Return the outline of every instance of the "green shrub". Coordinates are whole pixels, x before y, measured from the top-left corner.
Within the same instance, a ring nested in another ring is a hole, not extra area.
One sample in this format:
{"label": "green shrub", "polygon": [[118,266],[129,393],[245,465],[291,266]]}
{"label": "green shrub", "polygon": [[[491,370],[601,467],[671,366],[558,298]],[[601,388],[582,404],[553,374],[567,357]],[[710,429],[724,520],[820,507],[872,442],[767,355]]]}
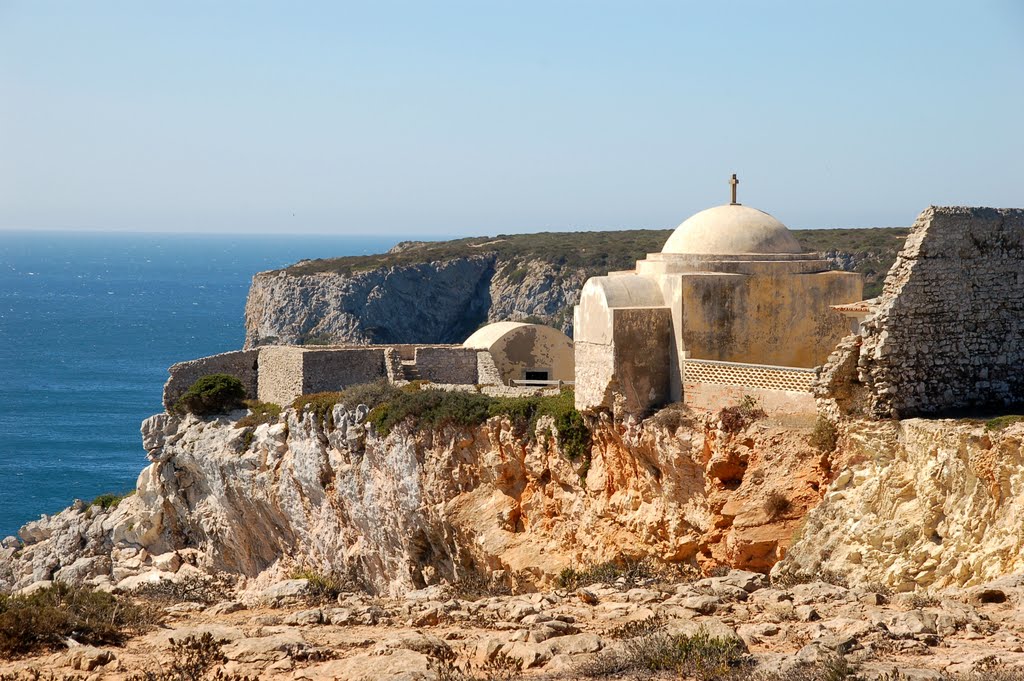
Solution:
{"label": "green shrub", "polygon": [[0,657],[8,659],[43,650],[64,648],[69,637],[85,645],[119,645],[128,637],[145,632],[153,626],[153,613],[123,597],[59,583],[26,596],[0,596]]}
{"label": "green shrub", "polygon": [[527,437],[532,441],[536,437],[537,423],[542,416],[552,416],[558,435],[559,443],[567,457],[572,461],[583,461],[585,467],[589,467],[591,443],[591,432],[581,414],[574,407],[574,391],[570,388],[565,388],[556,396],[537,396],[514,398],[494,398],[488,410],[491,416],[506,416],[515,424],[525,429]]}
{"label": "green shrub", "polygon": [[355,385],[342,391],[334,392],[325,392],[303,395],[293,400],[292,407],[301,413],[306,407],[311,407],[319,419],[326,421],[335,405],[342,404],[351,409],[361,404],[373,409],[382,404],[395,399],[402,394],[402,390],[384,380],[372,383]]}
{"label": "green shrub", "polygon": [[242,382],[234,376],[227,374],[211,374],[199,378],[192,385],[175,403],[174,410],[179,413],[190,413],[201,416],[223,414],[235,409],[243,408],[246,395],[245,388]]}
{"label": "green shrub", "polygon": [[374,408],[370,413],[368,418],[380,434],[386,436],[395,426],[409,418],[414,418],[419,428],[449,425],[464,427],[474,427],[484,422],[490,415],[490,406],[492,399],[483,395],[458,391],[418,390],[402,391],[392,399]]}
{"label": "green shrub", "polygon": [[86,508],[97,506],[104,510],[108,510],[114,508],[122,501],[136,492],[133,490],[120,495],[109,493],[101,494],[86,504]]}

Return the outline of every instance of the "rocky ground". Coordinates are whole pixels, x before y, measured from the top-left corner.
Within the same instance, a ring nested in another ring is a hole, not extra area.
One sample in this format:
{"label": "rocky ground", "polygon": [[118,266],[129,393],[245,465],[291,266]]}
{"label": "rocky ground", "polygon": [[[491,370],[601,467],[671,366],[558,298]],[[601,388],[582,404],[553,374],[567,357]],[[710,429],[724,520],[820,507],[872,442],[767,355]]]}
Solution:
{"label": "rocky ground", "polygon": [[[509,678],[572,679],[592,677],[643,678],[657,665],[659,646],[676,634],[699,638],[699,631],[730,642],[732,668],[717,670],[691,662],[683,669],[696,676],[665,674],[672,678],[737,678],[733,674],[755,679],[1012,679],[1024,665],[1024,576],[1005,577],[991,584],[928,595],[889,595],[871,585],[848,588],[820,581],[780,587],[761,574],[734,570],[723,576],[672,583],[644,579],[517,595],[460,595],[450,586],[432,586],[395,600],[348,592],[315,606],[316,581],[290,580],[210,605],[184,601],[163,608],[159,624],[149,633],[130,640],[123,647],[97,648],[73,645],[68,650],[2,663],[3,678],[29,678],[33,669],[61,678],[128,679],[143,672],[181,672],[181,650],[172,655],[171,642],[211,634],[210,672],[273,679],[494,679]],[[198,678],[199,674],[149,678]]]}

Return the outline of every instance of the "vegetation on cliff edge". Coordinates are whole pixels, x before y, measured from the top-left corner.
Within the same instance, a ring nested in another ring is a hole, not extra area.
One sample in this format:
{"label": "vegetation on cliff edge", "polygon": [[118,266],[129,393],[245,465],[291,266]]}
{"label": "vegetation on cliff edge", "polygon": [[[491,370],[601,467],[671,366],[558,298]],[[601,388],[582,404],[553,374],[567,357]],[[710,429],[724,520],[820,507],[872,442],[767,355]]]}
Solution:
{"label": "vegetation on cliff edge", "polygon": [[[500,267],[498,273],[516,284],[528,274],[524,262],[541,259],[551,264],[557,272],[583,270],[591,276],[632,267],[649,253],[660,251],[672,230],[621,230],[617,231],[553,232],[476,237],[434,242],[406,242],[383,254],[304,260],[280,271],[296,276],[329,272],[347,275],[387,267],[408,267],[429,262],[476,256],[492,256]],[[824,253],[853,270],[866,275],[865,297],[878,295],[885,274],[891,266],[909,231],[906,227],[794,230],[794,234],[807,251]]]}
{"label": "vegetation on cliff edge", "polygon": [[235,409],[239,409],[245,406],[246,391],[242,382],[237,378],[229,374],[218,373],[203,376],[196,380],[182,396],[174,403],[174,411],[178,413],[190,413],[201,416],[223,414]]}

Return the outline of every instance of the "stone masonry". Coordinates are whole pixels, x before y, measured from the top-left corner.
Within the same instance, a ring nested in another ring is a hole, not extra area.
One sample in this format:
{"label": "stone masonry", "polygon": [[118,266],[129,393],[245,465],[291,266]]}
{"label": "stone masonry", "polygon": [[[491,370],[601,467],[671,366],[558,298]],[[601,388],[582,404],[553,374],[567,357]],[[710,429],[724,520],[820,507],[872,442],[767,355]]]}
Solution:
{"label": "stone masonry", "polygon": [[242,380],[248,397],[287,406],[299,395],[343,390],[354,385],[384,380],[399,384],[408,378],[403,371],[402,356],[410,357],[419,378],[441,385],[501,385],[501,377],[489,352],[455,346],[379,345],[340,347],[264,346],[257,349],[227,353],[175,364],[169,368],[170,377],[164,388],[164,405],[169,411],[179,397],[201,376],[216,373],[232,374]]}
{"label": "stone masonry", "polygon": [[[1024,237],[1024,210],[958,207],[930,207],[919,216],[902,250],[887,277],[883,292],[862,325],[862,338],[857,359],[857,381],[867,389],[865,406],[875,418],[904,418],[987,406],[1000,407],[1024,401]],[[839,352],[831,361],[841,362],[849,353]],[[830,374],[826,366],[823,378]]]}

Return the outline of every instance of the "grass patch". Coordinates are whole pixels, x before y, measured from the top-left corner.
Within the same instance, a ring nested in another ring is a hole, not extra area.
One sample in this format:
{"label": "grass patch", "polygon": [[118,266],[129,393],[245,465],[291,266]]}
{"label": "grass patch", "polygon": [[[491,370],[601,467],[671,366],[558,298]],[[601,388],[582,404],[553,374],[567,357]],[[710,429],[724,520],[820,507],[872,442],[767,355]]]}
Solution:
{"label": "grass patch", "polygon": [[986,430],[998,432],[1016,423],[1024,421],[1024,415],[1004,415],[990,419],[985,422],[985,426]]}
{"label": "grass patch", "polygon": [[69,639],[85,645],[120,645],[130,636],[140,634],[152,628],[155,619],[152,610],[137,605],[127,598],[64,584],[57,584],[26,596],[0,596],[0,657],[9,659],[45,650],[55,650],[65,648]]}
{"label": "grass patch", "polygon": [[394,427],[408,419],[414,419],[417,428],[432,428],[449,425],[467,428],[477,427],[490,417],[505,416],[517,427],[523,430],[528,441],[535,441],[539,419],[549,415],[553,420],[559,445],[569,461],[582,462],[580,474],[584,478],[589,467],[591,452],[591,432],[584,419],[574,406],[574,394],[571,388],[565,388],[558,395],[511,398],[494,398],[482,394],[457,391],[421,390],[410,385],[393,393],[393,398],[378,405],[370,413],[368,419],[382,436],[387,436]]}
{"label": "grass patch", "polygon": [[281,415],[282,409],[280,406],[275,404],[256,400],[245,400],[244,404],[249,410],[249,414],[237,421],[235,425],[236,428],[247,428],[269,423],[276,423]]}
{"label": "grass patch", "polygon": [[370,413],[368,419],[382,436],[387,436],[395,426],[408,419],[414,419],[417,428],[431,428],[448,425],[469,428],[478,426],[489,418],[492,399],[484,395],[460,391],[418,390],[402,391],[391,400],[377,406]]}

